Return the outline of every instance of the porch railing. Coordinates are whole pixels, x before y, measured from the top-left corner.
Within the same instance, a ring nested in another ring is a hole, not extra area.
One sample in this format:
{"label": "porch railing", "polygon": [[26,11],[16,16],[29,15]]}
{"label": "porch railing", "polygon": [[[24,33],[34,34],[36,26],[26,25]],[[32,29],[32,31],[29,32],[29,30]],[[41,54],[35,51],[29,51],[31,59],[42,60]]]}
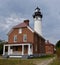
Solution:
{"label": "porch railing", "polygon": [[22,55],[22,52],[18,51],[13,51],[12,55]]}

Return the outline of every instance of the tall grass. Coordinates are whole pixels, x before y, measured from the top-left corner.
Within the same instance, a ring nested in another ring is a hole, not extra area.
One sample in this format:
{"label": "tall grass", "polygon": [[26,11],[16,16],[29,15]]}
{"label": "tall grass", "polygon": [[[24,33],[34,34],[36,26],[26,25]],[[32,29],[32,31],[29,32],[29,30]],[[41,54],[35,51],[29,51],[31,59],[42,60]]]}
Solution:
{"label": "tall grass", "polygon": [[48,65],[60,65],[60,60],[59,59],[56,59],[51,63]]}

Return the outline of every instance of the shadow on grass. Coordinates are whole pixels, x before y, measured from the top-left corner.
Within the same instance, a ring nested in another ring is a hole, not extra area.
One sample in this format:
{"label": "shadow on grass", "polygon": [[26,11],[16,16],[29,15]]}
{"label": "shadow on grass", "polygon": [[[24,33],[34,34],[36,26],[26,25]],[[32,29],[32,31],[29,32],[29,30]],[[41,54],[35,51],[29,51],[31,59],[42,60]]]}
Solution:
{"label": "shadow on grass", "polygon": [[33,59],[43,59],[55,57],[55,55],[44,55],[46,56],[36,57],[31,58]]}

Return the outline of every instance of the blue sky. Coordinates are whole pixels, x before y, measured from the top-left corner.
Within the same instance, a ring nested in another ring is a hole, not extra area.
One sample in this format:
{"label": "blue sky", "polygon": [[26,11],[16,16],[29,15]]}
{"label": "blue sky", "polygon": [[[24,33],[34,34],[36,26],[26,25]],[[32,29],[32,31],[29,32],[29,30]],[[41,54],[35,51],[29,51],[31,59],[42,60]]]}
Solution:
{"label": "blue sky", "polygon": [[59,34],[60,36],[60,0],[0,0],[0,39],[8,40],[6,39],[8,39],[7,36],[8,31],[15,25],[22,22],[24,19],[29,19],[30,20],[30,24],[33,28],[34,21],[32,16],[35,8],[38,6],[40,8],[43,15],[42,22],[42,29],[43,35],[46,40],[50,40],[51,43],[55,44],[60,38]]}

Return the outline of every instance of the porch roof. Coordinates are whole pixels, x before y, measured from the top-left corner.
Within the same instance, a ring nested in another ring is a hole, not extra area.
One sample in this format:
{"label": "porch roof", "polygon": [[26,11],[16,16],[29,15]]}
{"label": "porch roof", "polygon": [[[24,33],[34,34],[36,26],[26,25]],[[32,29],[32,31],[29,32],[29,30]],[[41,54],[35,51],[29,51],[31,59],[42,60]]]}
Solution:
{"label": "porch roof", "polygon": [[31,42],[15,42],[11,43],[7,42],[4,44],[34,44]]}
{"label": "porch roof", "polygon": [[7,43],[9,44],[3,44],[6,46],[16,46],[27,45],[33,45],[30,43],[14,43],[16,44],[12,43]]}

